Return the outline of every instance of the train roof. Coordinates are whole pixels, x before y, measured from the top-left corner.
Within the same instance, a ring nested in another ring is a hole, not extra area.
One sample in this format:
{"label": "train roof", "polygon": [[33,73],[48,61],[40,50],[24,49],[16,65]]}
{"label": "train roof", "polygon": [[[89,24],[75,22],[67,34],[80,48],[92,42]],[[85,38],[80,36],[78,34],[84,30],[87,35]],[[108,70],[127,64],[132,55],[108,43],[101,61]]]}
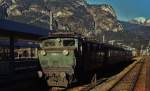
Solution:
{"label": "train roof", "polygon": [[126,50],[121,47],[109,44],[103,43],[101,45],[102,48],[114,50],[120,50],[124,51]]}
{"label": "train roof", "polygon": [[81,37],[81,35],[75,32],[72,32],[68,31],[70,32],[64,31],[53,31],[49,32],[48,36],[42,37],[41,38],[41,39],[52,38],[57,38],[55,37],[63,38],[67,37],[68,38],[74,38]]}
{"label": "train roof", "polygon": [[79,36],[79,34],[75,32],[69,32],[65,31],[67,32],[63,32],[59,31],[61,32],[58,31],[56,32],[51,32],[49,33],[49,37],[58,37],[56,36],[61,37],[72,37]]}

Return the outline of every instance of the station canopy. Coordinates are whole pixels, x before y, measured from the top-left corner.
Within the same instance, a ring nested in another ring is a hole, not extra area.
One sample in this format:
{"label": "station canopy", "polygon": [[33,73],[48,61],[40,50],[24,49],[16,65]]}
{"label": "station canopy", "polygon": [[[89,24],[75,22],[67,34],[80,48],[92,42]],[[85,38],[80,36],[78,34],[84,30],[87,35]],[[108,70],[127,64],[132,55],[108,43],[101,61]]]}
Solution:
{"label": "station canopy", "polygon": [[0,35],[1,39],[3,37],[12,37],[16,39],[24,39],[33,40],[37,40],[41,37],[46,36],[48,36],[48,34],[50,31],[49,29],[45,29],[40,27],[33,26],[28,24],[21,23],[9,20],[0,20]]}

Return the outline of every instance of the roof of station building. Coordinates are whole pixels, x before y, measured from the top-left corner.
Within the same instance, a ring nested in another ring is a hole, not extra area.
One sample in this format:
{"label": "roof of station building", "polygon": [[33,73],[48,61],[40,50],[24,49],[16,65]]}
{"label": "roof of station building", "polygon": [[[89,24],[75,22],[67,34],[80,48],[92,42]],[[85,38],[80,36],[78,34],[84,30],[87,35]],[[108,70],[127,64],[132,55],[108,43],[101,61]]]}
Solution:
{"label": "roof of station building", "polygon": [[15,36],[13,37],[17,36],[19,38],[24,38],[35,39],[39,37],[46,36],[48,36],[48,34],[50,31],[49,29],[45,29],[40,27],[34,26],[27,24],[22,23],[9,20],[0,20],[0,36],[8,36],[6,37],[11,36]]}

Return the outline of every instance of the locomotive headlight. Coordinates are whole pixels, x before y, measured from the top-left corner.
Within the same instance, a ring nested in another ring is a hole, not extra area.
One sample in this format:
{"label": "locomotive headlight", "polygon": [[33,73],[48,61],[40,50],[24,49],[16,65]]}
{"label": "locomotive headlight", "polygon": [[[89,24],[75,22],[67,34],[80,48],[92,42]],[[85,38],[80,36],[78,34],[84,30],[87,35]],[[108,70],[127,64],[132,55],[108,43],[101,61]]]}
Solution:
{"label": "locomotive headlight", "polygon": [[67,50],[63,50],[63,54],[67,56],[69,53],[69,51]]}
{"label": "locomotive headlight", "polygon": [[61,42],[61,39],[59,38],[55,39],[59,42]]}
{"label": "locomotive headlight", "polygon": [[42,71],[38,71],[37,73],[39,78],[42,78],[43,74]]}
{"label": "locomotive headlight", "polygon": [[45,56],[46,55],[46,51],[45,50],[41,50],[40,53],[41,55]]}
{"label": "locomotive headlight", "polygon": [[66,75],[66,73],[65,72],[61,72],[60,75],[60,77],[64,78]]}

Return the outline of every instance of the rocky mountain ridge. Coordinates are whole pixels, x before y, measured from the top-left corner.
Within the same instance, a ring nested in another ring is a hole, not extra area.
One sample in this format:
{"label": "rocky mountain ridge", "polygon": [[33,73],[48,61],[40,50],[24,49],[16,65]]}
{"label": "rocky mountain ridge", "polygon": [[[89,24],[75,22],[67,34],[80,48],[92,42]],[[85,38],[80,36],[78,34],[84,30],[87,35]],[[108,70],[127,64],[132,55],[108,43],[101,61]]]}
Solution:
{"label": "rocky mountain ridge", "polygon": [[53,12],[54,21],[54,25],[58,27],[60,29],[70,29],[73,31],[81,32],[81,33],[93,30],[104,31],[115,31],[113,32],[123,31],[123,29],[120,23],[118,22],[117,17],[115,12],[111,6],[106,4],[100,5],[90,5],[84,0],[2,0],[9,4],[9,8],[7,9],[8,15],[8,19],[34,25],[40,26],[45,28],[49,28],[50,22],[50,15],[49,11]]}
{"label": "rocky mountain ridge", "polygon": [[95,30],[106,31],[115,31],[113,32],[123,31],[123,29],[122,25],[118,22],[116,13],[114,9],[113,10],[112,6],[106,4],[103,4],[99,5],[88,5],[88,11],[91,12],[92,16],[93,15],[95,23]]}

